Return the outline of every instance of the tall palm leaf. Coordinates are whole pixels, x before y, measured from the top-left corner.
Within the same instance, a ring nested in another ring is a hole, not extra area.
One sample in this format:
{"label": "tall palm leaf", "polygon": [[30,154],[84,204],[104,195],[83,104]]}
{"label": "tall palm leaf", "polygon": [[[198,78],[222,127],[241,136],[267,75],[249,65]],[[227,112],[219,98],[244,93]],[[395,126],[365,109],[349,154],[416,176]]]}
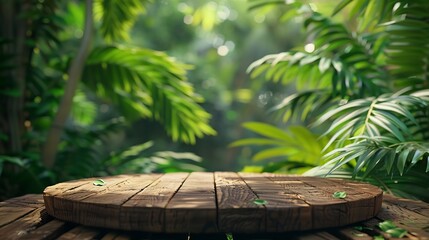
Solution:
{"label": "tall palm leaf", "polygon": [[[68,73],[69,77],[64,95],[53,125],[49,132],[43,152],[43,158],[46,166],[50,167],[54,164],[58,143],[60,142],[61,128],[64,124],[69,114],[73,98],[82,74],[88,86],[102,97],[110,99],[121,107],[125,116],[134,119],[138,117],[152,117],[162,123],[174,140],[179,140],[189,143],[195,143],[197,137],[201,137],[206,134],[215,134],[214,130],[209,126],[208,121],[211,116],[197,104],[203,100],[195,94],[191,85],[185,81],[186,66],[176,62],[164,54],[144,49],[138,49],[122,48],[113,46],[96,48],[90,51],[89,40],[92,34],[93,0],[86,0],[86,9],[84,35],[79,53],[70,66]],[[127,38],[127,32],[138,14],[142,12],[142,0],[96,0],[96,15],[101,21],[101,32],[106,41],[111,42]],[[88,60],[87,57],[88,52],[92,52]]]}
{"label": "tall palm leaf", "polygon": [[210,115],[197,103],[203,100],[195,93],[192,86],[186,80],[186,66],[169,57],[165,53],[144,49],[120,48],[111,46],[95,48],[90,55],[83,73],[83,83],[100,96],[119,106],[123,114],[130,119],[135,119],[141,117],[151,117],[163,123],[165,128],[174,140],[179,140],[189,143],[195,143],[196,137],[216,133],[209,125]]}
{"label": "tall palm leaf", "polygon": [[[253,63],[249,68],[252,78],[264,74],[265,78],[284,84],[295,84],[297,93],[286,98],[274,110],[283,112],[283,120],[300,119],[305,123],[315,121],[308,126],[315,131],[324,131],[323,136],[331,138],[324,150],[326,163],[323,167],[314,169],[311,174],[320,173],[334,175],[340,171],[345,171],[341,176],[349,175],[359,179],[378,179],[372,182],[378,185],[390,185],[391,192],[419,196],[425,199],[429,198],[398,185],[390,184],[393,179],[408,179],[407,186],[413,183],[427,190],[425,183],[417,180],[419,175],[426,178],[429,170],[428,121],[428,67],[429,47],[427,43],[429,26],[428,15],[429,5],[428,1],[388,0],[374,1],[358,0],[354,1],[344,0],[339,2],[332,15],[344,11],[358,23],[354,28],[335,22],[331,18],[314,11],[302,1],[286,1],[287,6],[297,9],[291,12],[304,19],[304,24],[315,48],[313,52],[305,52],[300,47],[284,53],[269,55]],[[248,0],[253,4],[252,8],[283,4],[279,1],[263,0]]]}

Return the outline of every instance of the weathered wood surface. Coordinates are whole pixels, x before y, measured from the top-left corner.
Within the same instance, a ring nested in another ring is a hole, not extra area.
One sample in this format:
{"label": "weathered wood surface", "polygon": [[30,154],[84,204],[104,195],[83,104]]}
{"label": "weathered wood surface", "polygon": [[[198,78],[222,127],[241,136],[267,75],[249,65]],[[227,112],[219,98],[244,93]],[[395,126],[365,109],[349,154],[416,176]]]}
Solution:
{"label": "weathered wood surface", "polygon": [[[103,228],[86,227],[73,223],[67,223],[63,221],[57,220],[48,215],[44,206],[42,195],[26,195],[21,197],[8,200],[0,203],[0,214],[2,222],[0,225],[0,239],[91,239],[114,240],[139,239],[152,240],[178,239],[183,240],[228,240],[227,236],[223,233],[209,234],[175,234],[155,233],[115,230]],[[416,201],[396,198],[385,194],[382,207],[377,216],[366,221],[351,225],[335,228],[329,228],[324,230],[292,232],[269,234],[232,234],[234,240],[263,240],[275,239],[279,240],[290,239],[318,239],[329,240],[348,239],[365,240],[373,239],[374,236],[382,236],[386,239],[395,239],[383,232],[377,227],[377,223],[387,220],[393,221],[397,225],[409,231],[404,239],[429,239],[429,218],[428,216],[429,204]]]}
{"label": "weathered wood surface", "polygon": [[[45,189],[44,198],[47,212],[58,219],[90,226],[124,230],[133,230],[163,233],[213,233],[217,232],[254,233],[298,231],[342,226],[368,219],[376,215],[381,208],[382,190],[369,184],[334,179],[266,174],[255,174],[227,172],[196,172],[188,173],[126,175],[113,176],[104,178],[105,186],[93,186],[93,178],[56,184]],[[332,194],[337,191],[347,192],[347,197],[343,199],[332,198]],[[23,213],[19,211],[11,214],[12,218],[20,217]],[[264,200],[265,204],[257,204],[254,200]]]}

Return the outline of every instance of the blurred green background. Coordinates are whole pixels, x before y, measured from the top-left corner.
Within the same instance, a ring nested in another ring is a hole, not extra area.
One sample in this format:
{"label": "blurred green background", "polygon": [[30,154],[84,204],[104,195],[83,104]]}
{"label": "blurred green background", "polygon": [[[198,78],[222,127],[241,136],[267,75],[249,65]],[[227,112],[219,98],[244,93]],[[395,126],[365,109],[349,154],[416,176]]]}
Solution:
{"label": "blurred green background", "polygon": [[32,192],[40,192],[48,185],[71,179],[127,173],[190,171],[234,171],[275,172],[349,178],[370,182],[390,193],[406,197],[429,200],[428,170],[429,136],[428,86],[429,80],[429,4],[424,1],[359,0],[355,1],[199,0],[85,0],[64,1],[42,0],[7,0],[1,2],[0,59],[0,198],[4,199]]}

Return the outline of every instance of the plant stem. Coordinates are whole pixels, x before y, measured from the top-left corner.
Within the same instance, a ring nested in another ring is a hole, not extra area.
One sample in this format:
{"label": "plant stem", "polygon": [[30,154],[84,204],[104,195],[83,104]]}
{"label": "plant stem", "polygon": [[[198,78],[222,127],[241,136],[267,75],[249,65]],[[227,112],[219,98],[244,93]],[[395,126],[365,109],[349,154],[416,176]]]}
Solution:
{"label": "plant stem", "polygon": [[46,142],[45,142],[42,153],[43,164],[48,168],[52,168],[55,162],[55,158],[60,140],[64,127],[66,121],[71,111],[72,101],[80,81],[86,59],[88,55],[90,48],[93,31],[92,32],[93,24],[93,0],[86,0],[85,11],[85,21],[83,38],[77,54],[68,70],[68,79],[65,88],[64,94],[52,125],[48,133]]}

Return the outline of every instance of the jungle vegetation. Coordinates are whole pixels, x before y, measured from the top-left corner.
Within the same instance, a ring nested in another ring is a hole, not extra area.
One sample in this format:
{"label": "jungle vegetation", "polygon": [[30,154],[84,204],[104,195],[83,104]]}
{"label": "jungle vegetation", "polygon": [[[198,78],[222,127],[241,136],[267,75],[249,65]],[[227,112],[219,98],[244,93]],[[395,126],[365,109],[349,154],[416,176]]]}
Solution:
{"label": "jungle vegetation", "polygon": [[[252,157],[256,161],[270,159],[269,164],[255,169],[262,171],[292,171],[310,175],[351,178],[366,181],[379,186],[390,193],[405,197],[429,200],[429,141],[429,118],[428,113],[429,87],[429,34],[429,4],[425,1],[383,1],[349,0],[340,1],[329,13],[320,12],[314,4],[301,1],[281,1],[251,0],[252,8],[269,8],[283,6],[285,12],[282,19],[288,21],[300,18],[307,37],[305,43],[285,52],[267,55],[251,64],[248,69],[252,77],[262,76],[266,80],[282,85],[292,85],[297,91],[287,96],[270,109],[287,126],[282,127],[258,122],[245,122],[244,127],[260,136],[236,141],[233,146],[254,145],[265,146]],[[348,17],[343,21],[338,21],[340,14]]]}
{"label": "jungle vegetation", "polygon": [[429,201],[428,189],[429,119],[428,113],[429,49],[429,4],[423,0],[338,1],[224,0],[215,1],[147,0],[81,0],[65,1],[43,0],[8,0],[0,2],[0,103],[0,197],[5,198],[31,192],[40,192],[45,186],[61,181],[84,177],[109,175],[128,172],[212,171],[217,170],[294,173],[332,177],[354,178],[380,186],[386,191],[397,195]]}

